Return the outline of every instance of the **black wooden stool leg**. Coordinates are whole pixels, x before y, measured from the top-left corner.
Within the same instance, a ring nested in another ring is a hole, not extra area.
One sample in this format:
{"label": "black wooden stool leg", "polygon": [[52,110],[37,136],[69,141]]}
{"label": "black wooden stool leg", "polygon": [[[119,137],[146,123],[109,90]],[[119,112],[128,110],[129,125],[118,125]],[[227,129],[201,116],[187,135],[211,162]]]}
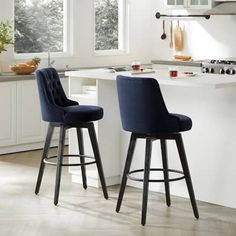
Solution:
{"label": "black wooden stool leg", "polygon": [[55,188],[54,199],[54,204],[56,205],[58,204],[59,192],[60,190],[61,174],[63,160],[64,148],[65,136],[66,132],[66,128],[64,126],[60,126],[60,132],[59,143],[57,155],[57,163],[56,180]]}
{"label": "black wooden stool leg", "polygon": [[119,195],[116,208],[116,212],[119,212],[122,202],[125,189],[127,181],[127,175],[129,172],[132,160],[135,147],[136,143],[136,137],[132,132],[130,139],[130,141],[127,156],[125,165],[123,173],[122,181],[121,183]]}
{"label": "black wooden stool leg", "polygon": [[170,206],[171,205],[170,192],[169,185],[169,183],[168,179],[169,181],[168,165],[167,148],[166,144],[166,140],[162,139],[160,141],[161,145],[162,159],[163,167],[163,171],[164,177],[165,183],[164,181],[165,186],[166,202],[167,206]]}
{"label": "black wooden stool leg", "polygon": [[38,194],[40,189],[41,184],[44,171],[45,166],[44,159],[47,158],[48,154],[48,153],[50,146],[51,141],[54,128],[49,122],[47,134],[44,146],[41,162],[39,171],[37,181],[35,190],[35,194]]}
{"label": "black wooden stool leg", "polygon": [[103,190],[104,198],[107,199],[108,199],[107,187],[106,186],[104,174],[101,159],[98,144],[94,127],[94,124],[92,123],[90,123],[88,127],[89,134],[95,158],[98,171],[98,172],[100,179],[101,185]]}
{"label": "black wooden stool leg", "polygon": [[[84,151],[83,134],[81,128],[78,128],[76,129],[77,133],[78,144],[79,150],[79,154],[82,155],[84,155]],[[86,169],[84,165],[81,165],[81,171],[83,184],[83,188],[86,189],[87,189],[87,184],[86,173]],[[82,156],[80,158],[81,164],[84,164],[85,162],[85,158]]]}
{"label": "black wooden stool leg", "polygon": [[148,197],[149,181],[150,169],[151,159],[152,145],[152,141],[150,138],[146,138],[146,142],[145,159],[144,175],[143,186],[143,194],[142,209],[142,213],[141,224],[144,225],[146,224],[146,219],[147,207]]}
{"label": "black wooden stool leg", "polygon": [[180,158],[183,170],[185,177],[186,182],[189,194],[192,206],[194,214],[194,215],[198,220],[199,216],[198,210],[196,202],[193,188],[191,178],[189,169],[187,160],[186,155],[182,138],[181,134],[180,133],[176,139],[176,142]]}

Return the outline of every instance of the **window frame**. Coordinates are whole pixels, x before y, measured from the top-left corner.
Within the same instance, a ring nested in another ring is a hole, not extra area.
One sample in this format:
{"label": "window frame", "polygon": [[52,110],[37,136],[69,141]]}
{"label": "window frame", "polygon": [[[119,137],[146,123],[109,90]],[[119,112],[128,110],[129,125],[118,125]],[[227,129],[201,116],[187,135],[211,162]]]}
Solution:
{"label": "window frame", "polygon": [[[54,58],[58,58],[69,57],[73,56],[73,33],[72,35],[73,29],[73,1],[75,0],[63,0],[64,8],[63,27],[63,47],[64,51],[62,52],[50,52],[50,56]],[[19,59],[29,59],[33,57],[48,58],[49,54],[49,52],[31,53],[16,53],[14,49],[14,59],[18,60]],[[15,18],[15,14],[14,12],[14,16]]]}
{"label": "window frame", "polygon": [[119,16],[118,25],[118,49],[102,50],[96,50],[95,47],[96,43],[95,24],[95,16],[96,18],[95,11],[95,2],[93,5],[94,14],[93,15],[94,19],[93,21],[94,25],[93,30],[93,47],[94,55],[97,56],[102,56],[117,55],[128,54],[129,52],[129,34],[128,36],[129,28],[129,16],[130,8],[129,1],[127,0],[117,0],[119,5],[118,6],[118,18]]}

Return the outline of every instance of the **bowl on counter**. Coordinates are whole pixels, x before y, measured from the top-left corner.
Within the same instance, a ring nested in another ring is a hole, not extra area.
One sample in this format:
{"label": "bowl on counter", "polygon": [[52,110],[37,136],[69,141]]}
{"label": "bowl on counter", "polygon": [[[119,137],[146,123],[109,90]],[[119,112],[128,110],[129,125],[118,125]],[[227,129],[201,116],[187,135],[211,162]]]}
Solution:
{"label": "bowl on counter", "polygon": [[10,66],[10,69],[17,75],[28,75],[34,72],[36,72],[34,71],[38,68],[37,67],[32,65],[33,66],[24,66],[12,65],[14,66]]}

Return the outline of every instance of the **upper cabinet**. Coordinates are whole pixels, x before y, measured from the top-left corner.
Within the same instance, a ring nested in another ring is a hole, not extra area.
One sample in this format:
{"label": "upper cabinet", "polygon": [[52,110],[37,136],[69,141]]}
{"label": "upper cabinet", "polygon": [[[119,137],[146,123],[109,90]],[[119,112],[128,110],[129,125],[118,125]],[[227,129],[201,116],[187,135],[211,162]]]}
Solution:
{"label": "upper cabinet", "polygon": [[166,0],[166,4],[168,8],[175,9],[190,9],[188,10],[195,9],[211,9],[213,5],[214,1],[215,0]]}
{"label": "upper cabinet", "polygon": [[166,4],[168,8],[179,9],[185,8],[185,7],[187,4],[187,0],[166,0]]}
{"label": "upper cabinet", "polygon": [[213,1],[211,0],[189,0],[187,1],[188,3],[187,7],[191,9],[211,9],[213,4]]}

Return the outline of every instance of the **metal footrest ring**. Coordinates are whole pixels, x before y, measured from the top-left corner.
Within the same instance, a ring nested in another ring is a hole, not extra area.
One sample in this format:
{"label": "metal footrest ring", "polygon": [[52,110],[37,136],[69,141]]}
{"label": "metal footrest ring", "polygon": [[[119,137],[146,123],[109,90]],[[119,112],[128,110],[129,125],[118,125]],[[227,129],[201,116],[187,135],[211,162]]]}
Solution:
{"label": "metal footrest ring", "polygon": [[[70,164],[62,163],[61,167],[62,166],[84,166],[94,164],[96,163],[96,159],[95,161],[94,157],[85,155],[63,155],[63,157],[84,157],[86,160],[86,158],[89,159],[93,159],[94,161],[87,162],[82,164],[83,163],[68,163]],[[57,164],[58,163],[50,161],[48,160],[55,159],[58,157],[56,156],[49,156],[51,157],[44,158],[44,163],[50,165],[52,165],[56,166]]]}
{"label": "metal footrest ring", "polygon": [[[149,179],[148,182],[171,182],[181,180],[185,178],[185,176],[183,172],[183,171],[176,170],[172,169],[166,169],[168,170],[161,168],[152,168],[151,167],[150,172],[153,171],[163,171],[161,172],[167,171],[169,172],[181,174],[182,176],[174,178],[170,178],[166,181],[163,179]],[[132,174],[142,172],[144,172],[144,169],[139,169],[131,171],[127,174],[127,178],[131,180],[136,181],[143,182],[143,179],[134,177],[133,178]]]}

